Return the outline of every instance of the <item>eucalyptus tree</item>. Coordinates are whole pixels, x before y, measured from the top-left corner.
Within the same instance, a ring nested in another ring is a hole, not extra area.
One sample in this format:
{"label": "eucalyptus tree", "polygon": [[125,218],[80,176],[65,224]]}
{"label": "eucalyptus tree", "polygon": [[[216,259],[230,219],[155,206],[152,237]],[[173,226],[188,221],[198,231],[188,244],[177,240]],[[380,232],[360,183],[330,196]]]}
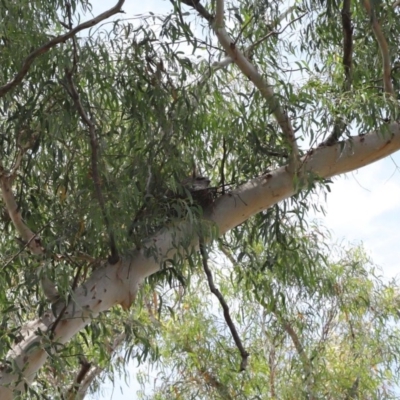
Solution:
{"label": "eucalyptus tree", "polygon": [[[307,237],[301,236],[295,239],[300,248],[305,241],[309,255],[313,254],[321,261],[316,263],[309,257],[304,257],[301,264],[295,263],[284,245],[276,245],[275,250],[279,255],[272,269],[267,266],[270,255],[265,251],[263,243],[255,243],[243,252],[240,261],[229,255],[230,262],[216,268],[215,276],[224,295],[230,302],[241,335],[245,340],[251,360],[247,370],[241,373],[237,371],[238,360],[237,351],[230,338],[230,332],[224,326],[222,313],[218,313],[206,293],[208,289],[200,270],[196,278],[197,285],[187,286],[184,296],[177,290],[172,297],[167,290],[159,294],[175,309],[172,315],[165,306],[160,312],[153,302],[148,310],[155,326],[160,326],[157,347],[160,355],[157,367],[149,375],[147,365],[138,375],[143,388],[140,399],[301,399],[305,398],[322,399],[389,399],[398,398],[398,356],[400,341],[398,325],[398,283],[384,283],[361,249],[345,249],[334,246],[322,249],[320,233]],[[328,264],[320,255],[328,251],[335,255]],[[300,279],[298,270],[302,266],[303,274]]]}
{"label": "eucalyptus tree", "polygon": [[[297,237],[307,236],[305,213],[310,206],[321,207],[308,197],[314,190],[328,191],[331,177],[354,170],[391,154],[400,148],[400,131],[398,121],[398,68],[399,28],[397,3],[362,1],[300,1],[292,5],[285,1],[172,1],[169,14],[140,15],[133,19],[123,14],[125,1],[121,0],[104,13],[90,17],[91,5],[85,0],[24,1],[4,0],[0,9],[1,191],[3,201],[1,253],[3,258],[0,295],[2,308],[0,398],[9,399],[28,392],[61,397],[82,397],[94,376],[104,369],[118,346],[126,342],[137,359],[157,356],[155,324],[139,318],[141,307],[148,303],[149,292],[165,285],[185,284],[198,263],[203,266],[209,287],[223,308],[242,373],[252,361],[229,311],[229,304],[214,283],[208,260],[217,239],[237,257],[258,242],[267,248],[269,269],[282,257],[274,249],[277,242],[291,255],[283,269],[300,264],[304,257],[320,262]],[[300,282],[311,278],[299,267],[296,271]],[[248,282],[255,284],[251,269],[243,269]],[[313,382],[305,380],[304,386],[311,394]],[[243,288],[233,279],[232,284],[238,294]]]}

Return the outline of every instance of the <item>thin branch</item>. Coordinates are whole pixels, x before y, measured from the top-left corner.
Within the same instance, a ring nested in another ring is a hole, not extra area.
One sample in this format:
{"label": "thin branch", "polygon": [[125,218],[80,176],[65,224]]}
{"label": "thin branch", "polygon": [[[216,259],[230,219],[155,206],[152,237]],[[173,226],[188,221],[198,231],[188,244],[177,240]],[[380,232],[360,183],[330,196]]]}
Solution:
{"label": "thin branch", "polygon": [[214,20],[214,19],[213,15],[208,12],[200,3],[200,0],[180,0],[180,3],[187,5],[193,8],[204,18],[210,23]]}
{"label": "thin branch", "polygon": [[218,246],[220,250],[227,258],[233,266],[237,264],[237,262],[232,254],[232,252],[230,248],[220,239],[218,241]]}
{"label": "thin branch", "polygon": [[[194,378],[197,382],[202,383],[197,377],[199,374],[206,384],[207,384],[216,390],[221,399],[228,400],[233,400],[233,398],[229,392],[229,387],[225,384],[219,381],[217,377],[208,369],[204,367],[198,363],[196,367],[197,368],[196,373],[199,373]],[[189,354],[195,354],[195,350],[189,345],[186,342],[184,346],[184,351]]]}
{"label": "thin branch", "polygon": [[211,374],[207,369],[203,368],[198,368],[198,370],[200,374],[203,378],[206,383],[215,389],[221,398],[221,399],[228,400],[233,400],[233,397],[230,395],[228,387],[224,384],[219,381],[214,374]]}
{"label": "thin branch", "polygon": [[69,390],[68,392],[67,399],[76,399],[76,395],[79,388],[82,383],[88,374],[92,366],[92,364],[86,360],[87,359],[83,357],[79,360],[81,367],[76,377],[75,381],[73,385]]}
{"label": "thin branch", "polygon": [[269,369],[269,373],[270,393],[271,399],[275,399],[276,397],[275,382],[275,372],[276,360],[275,362],[276,354],[276,350],[275,346],[272,345],[270,350],[268,359]]}
{"label": "thin branch", "polygon": [[280,322],[287,333],[291,339],[298,354],[302,363],[304,371],[304,378],[307,384],[307,388],[309,399],[311,400],[315,399],[311,392],[310,383],[310,379],[312,376],[312,364],[306,353],[302,344],[299,337],[295,331],[292,326],[280,312],[275,307],[272,311]]}
{"label": "thin branch", "polygon": [[[67,400],[83,400],[85,397],[90,386],[97,377],[103,372],[104,368],[93,364],[89,362],[90,366],[89,370],[82,371],[82,367],[76,378],[74,384],[70,387],[66,396]],[[107,346],[107,352],[111,358],[121,345],[126,337],[126,334],[123,332],[116,336],[112,344]]]}
{"label": "thin branch", "polygon": [[[15,228],[24,243],[24,246],[21,252],[25,249],[28,248],[32,254],[39,255],[44,255],[45,251],[38,233],[34,233],[23,221],[20,209],[15,199],[12,189],[12,183],[18,168],[22,160],[22,154],[17,160],[12,169],[12,174],[6,172],[0,162],[0,184],[1,194],[8,212]],[[42,289],[47,299],[52,303],[59,298],[58,292],[53,282],[48,278],[42,275],[41,280]],[[10,260],[9,260],[3,268],[10,264],[20,253],[20,252]],[[42,228],[43,230],[47,225]]]}
{"label": "thin branch", "polygon": [[223,151],[223,152],[220,169],[220,174],[221,178],[220,181],[220,185],[222,189],[222,194],[225,194],[225,165],[227,157],[227,153],[226,140],[224,136],[222,145]]}
{"label": "thin branch", "polygon": [[[223,0],[217,0],[217,9],[216,16],[214,20],[206,18],[199,10],[200,5],[200,1],[192,2],[190,0],[181,2],[194,8],[211,23],[218,38],[228,55],[222,60],[213,64],[212,68],[213,72],[225,67],[234,61],[241,70],[254,84],[260,91],[263,96],[267,101],[268,105],[284,134],[291,149],[291,153],[289,159],[288,171],[292,173],[296,173],[299,156],[299,152],[293,128],[287,115],[280,105],[275,93],[268,81],[263,79],[254,66],[248,60],[245,55],[249,56],[255,47],[272,35],[282,33],[286,28],[306,15],[305,13],[291,21],[282,29],[278,32],[274,31],[270,32],[247,49],[242,53],[236,48],[236,41],[231,40],[225,29],[223,21],[224,13]],[[296,7],[291,7],[279,16],[276,25],[283,20]],[[195,7],[192,3],[196,3]]]}
{"label": "thin branch", "polygon": [[40,242],[40,238],[36,236],[32,230],[26,225],[22,218],[21,212],[19,207],[15,199],[14,195],[12,191],[12,183],[15,177],[5,171],[2,165],[0,165],[0,186],[2,194],[3,199],[5,203],[6,207],[14,226],[24,242],[27,243],[29,242],[29,250],[34,254],[43,254],[44,250]]}
{"label": "thin branch", "polygon": [[[284,27],[280,30],[279,31],[273,30],[259,39],[250,46],[244,52],[244,54],[249,55],[253,52],[255,48],[263,42],[270,37],[274,35],[276,36],[281,34],[290,26],[294,23],[300,20],[309,13],[307,12],[306,12],[301,15],[288,22],[285,27]],[[277,24],[282,20],[279,17]],[[286,13],[287,12],[283,13],[286,18]]]}
{"label": "thin branch", "polygon": [[[270,109],[280,126],[287,143],[291,149],[291,154],[289,159],[288,172],[294,174],[297,172],[299,156],[299,152],[293,128],[287,114],[281,106],[277,97],[270,83],[262,77],[255,67],[236,46],[232,39],[229,36],[223,25],[223,10],[224,4],[223,0],[217,0],[216,5],[217,13],[215,19],[211,25],[217,36],[221,45],[229,56],[235,63],[243,73],[246,76],[250,79],[259,90],[263,97],[265,98]],[[200,6],[198,1],[195,8]]]}
{"label": "thin branch", "polygon": [[274,21],[274,25],[276,26],[277,25],[286,18],[289,14],[293,12],[297,7],[295,4],[287,9],[282,13],[281,13],[276,21]]}
{"label": "thin branch", "polygon": [[[281,324],[290,337],[298,353],[304,369],[305,374],[307,378],[311,377],[312,372],[311,363],[298,336],[291,325],[281,314],[276,307],[273,307],[272,312]],[[220,242],[220,249],[227,257],[234,266],[237,263],[229,250]],[[200,246],[200,250],[204,260],[203,252],[204,250],[201,244]]]}
{"label": "thin branch", "polygon": [[[353,65],[352,61],[353,49],[353,26],[351,18],[351,0],[344,0],[341,12],[342,19],[343,41],[343,56],[342,63],[344,67],[345,79],[343,85],[343,91],[346,92],[350,91],[352,83],[352,75]],[[341,117],[337,117],[332,132],[319,146],[330,146],[337,142],[344,132],[346,128],[346,124]]]}
{"label": "thin branch", "polygon": [[369,15],[372,28],[374,34],[381,52],[383,68],[383,75],[384,91],[391,96],[395,96],[394,90],[392,85],[391,76],[391,67],[389,49],[388,44],[377,19],[373,5],[370,0],[365,0],[363,1],[367,14]]}
{"label": "thin branch", "polygon": [[246,23],[242,25],[242,26],[239,33],[236,38],[234,42],[235,44],[237,43],[239,39],[242,35],[244,31],[252,21],[254,17],[254,15],[252,15]]}
{"label": "thin branch", "polygon": [[73,100],[83,123],[88,127],[90,139],[91,150],[91,160],[92,176],[97,198],[108,233],[111,253],[108,261],[112,264],[119,262],[119,257],[113,231],[111,228],[111,224],[106,211],[105,199],[103,195],[100,175],[98,166],[99,158],[98,150],[99,146],[95,125],[89,117],[83,107],[76,87],[73,81],[72,74],[70,71],[66,71],[66,77],[68,84],[68,92]]}
{"label": "thin branch", "polygon": [[[358,354],[356,343],[356,336],[351,318],[346,318],[347,324],[348,322],[351,344],[351,349],[353,353],[353,357],[355,362],[357,360]],[[345,400],[357,399],[359,398],[359,383],[360,379],[358,375],[354,381],[352,387],[348,389],[347,394],[345,398]],[[338,298],[339,304],[340,302],[339,307],[345,307],[345,302],[344,302],[342,297],[339,296]]]}
{"label": "thin branch", "polygon": [[[71,70],[71,74],[73,74],[76,72],[78,64],[78,54],[76,37],[75,36],[72,38],[73,48],[73,66]],[[66,4],[66,12],[68,20],[69,29],[73,29],[73,21],[72,16],[71,5],[68,1]]]}
{"label": "thin branch", "polygon": [[294,330],[290,323],[278,312],[274,310],[274,313],[281,322],[283,327],[292,340],[297,352],[299,355],[307,374],[311,374],[311,369],[310,362],[306,354],[303,346],[297,334]]}
{"label": "thin branch", "polygon": [[203,267],[208,280],[208,284],[211,292],[216,296],[220,303],[222,307],[224,315],[225,320],[231,332],[233,338],[242,358],[239,371],[243,371],[247,368],[249,353],[245,349],[230,315],[229,307],[220,291],[215,286],[212,274],[210,268],[209,270],[207,259],[208,259],[208,255],[203,242],[201,239],[200,244],[200,251],[202,259]]}
{"label": "thin branch", "polygon": [[2,97],[21,82],[27,74],[31,66],[35,60],[37,58],[59,44],[64,42],[73,37],[79,32],[92,27],[115,14],[120,13],[125,0],[119,0],[115,6],[94,18],[79,25],[65,34],[56,37],[30,53],[24,61],[20,70],[16,74],[12,80],[0,87],[0,97]]}
{"label": "thin branch", "polygon": [[[293,23],[304,17],[308,13],[303,13],[300,17],[296,18],[288,23],[285,27],[278,31],[273,30],[258,40],[243,51],[243,52],[247,57],[251,57],[252,53],[257,46],[270,37],[274,35],[278,35],[282,33]],[[220,60],[213,63],[212,66],[212,72],[215,72],[219,70],[224,68],[234,62],[234,61],[229,55]],[[296,6],[292,6],[280,15],[273,23],[271,27],[275,29],[278,24],[284,20],[287,16],[289,14],[296,8]]]}
{"label": "thin branch", "polygon": [[348,92],[351,88],[352,82],[352,75],[353,65],[352,61],[353,49],[353,26],[351,18],[351,0],[344,0],[342,9],[341,14],[342,18],[343,42],[343,59],[342,61],[344,68],[345,75],[344,90]]}
{"label": "thin branch", "polygon": [[23,252],[27,249],[31,248],[30,247],[31,242],[37,238],[38,238],[41,232],[50,225],[50,222],[46,224],[35,234],[26,242],[24,240],[23,245],[23,247],[2,266],[1,268],[4,269],[9,265]]}
{"label": "thin branch", "polygon": [[23,158],[24,152],[22,150],[18,152],[15,162],[9,173],[10,178],[13,179],[14,179],[19,169]]}

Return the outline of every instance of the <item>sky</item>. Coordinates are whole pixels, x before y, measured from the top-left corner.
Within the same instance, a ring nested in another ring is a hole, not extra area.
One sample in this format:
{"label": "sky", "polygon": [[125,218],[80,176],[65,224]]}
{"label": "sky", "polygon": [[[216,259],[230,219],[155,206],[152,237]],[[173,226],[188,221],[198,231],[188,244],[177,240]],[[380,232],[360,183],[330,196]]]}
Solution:
{"label": "sky", "polygon": [[[322,195],[320,199],[325,206],[326,216],[321,214],[309,216],[319,220],[321,224],[330,230],[333,242],[356,245],[362,244],[374,263],[381,268],[384,279],[390,279],[398,275],[400,255],[400,244],[398,240],[398,228],[400,224],[400,172],[398,168],[400,164],[400,154],[396,153],[392,156],[351,173],[334,178],[331,190],[326,199]],[[170,1],[160,0],[145,0],[141,1],[127,0],[123,8],[126,13],[125,17],[152,12],[159,14],[169,11],[172,7]],[[103,384],[103,395],[94,397],[103,400],[110,400],[135,399],[138,386],[132,378],[130,387],[123,381],[116,379],[115,386],[110,383]],[[92,0],[94,16],[110,7],[117,1],[103,0]],[[131,362],[132,373],[136,368]]]}
{"label": "sky", "polygon": [[332,192],[328,195],[326,206],[327,213],[326,217],[319,217],[323,224],[330,230],[337,241],[344,240],[353,244],[363,243],[365,249],[375,263],[382,268],[384,275],[387,279],[397,276],[399,271],[400,247],[398,240],[398,228],[400,224],[400,175],[398,167],[400,163],[400,154],[396,153],[392,156],[351,173],[337,177],[331,186]]}

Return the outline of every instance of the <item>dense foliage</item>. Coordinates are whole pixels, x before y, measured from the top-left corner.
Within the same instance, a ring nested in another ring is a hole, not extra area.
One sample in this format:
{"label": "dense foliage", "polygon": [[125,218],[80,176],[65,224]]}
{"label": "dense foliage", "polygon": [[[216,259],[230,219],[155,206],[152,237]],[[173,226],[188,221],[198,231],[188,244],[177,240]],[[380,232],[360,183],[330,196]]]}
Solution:
{"label": "dense foliage", "polygon": [[[12,178],[12,190],[19,209],[11,211],[4,200],[0,224],[2,266],[0,276],[0,359],[6,360],[8,350],[21,338],[21,326],[52,308],[41,286],[43,276],[55,282],[62,301],[74,302],[74,289],[106,260],[131,255],[152,235],[183,220],[193,221],[200,231],[202,214],[210,202],[248,180],[289,164],[294,146],[282,132],[282,121],[276,118],[276,105],[225,55],[211,26],[217,2],[173,1],[167,14],[114,15],[28,58],[33,51],[91,18],[92,6],[85,0],[3,0],[0,7],[0,86],[1,175]],[[295,175],[297,194],[248,220],[207,247],[209,263],[220,291],[230,306],[237,331],[250,356],[246,370],[238,373],[241,357],[209,288],[202,267],[204,259],[193,251],[164,263],[161,271],[148,278],[131,310],[114,308],[95,318],[65,346],[52,341],[51,333],[42,333],[44,347],[51,356],[29,390],[31,398],[66,398],[73,395],[72,384],[95,379],[122,372],[128,360],[154,363],[161,378],[154,392],[145,398],[197,399],[394,398],[398,372],[398,286],[376,277],[361,249],[329,252],[330,240],[315,226],[310,226],[306,217],[309,208],[322,209],[310,193],[329,191],[330,182],[313,174]],[[400,27],[398,6],[388,1],[288,1],[245,0],[225,3],[226,31],[272,89],[297,138],[299,157],[321,144],[327,145],[352,135],[362,135],[396,120],[398,111]],[[192,190],[181,183],[194,171],[211,179],[208,204],[197,202]],[[33,252],[14,220],[12,212],[20,212],[27,227],[41,236],[42,251]],[[378,33],[384,37],[391,65],[388,88],[385,59]]]}

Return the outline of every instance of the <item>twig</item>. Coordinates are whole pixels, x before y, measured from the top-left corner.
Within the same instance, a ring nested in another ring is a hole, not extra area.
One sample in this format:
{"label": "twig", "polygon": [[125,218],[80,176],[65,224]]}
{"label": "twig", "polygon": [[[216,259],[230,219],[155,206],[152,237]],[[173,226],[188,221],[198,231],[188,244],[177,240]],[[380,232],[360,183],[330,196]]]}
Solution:
{"label": "twig", "polygon": [[64,42],[73,37],[79,32],[92,27],[111,16],[120,12],[125,0],[119,0],[115,6],[94,18],[79,25],[65,34],[56,37],[30,53],[26,59],[25,59],[21,68],[11,81],[0,87],[0,97],[2,97],[17,85],[22,82],[23,78],[25,77],[36,58],[45,53],[57,45]]}
{"label": "twig", "polygon": [[[260,44],[269,37],[275,34],[277,35],[283,33],[287,27],[295,21],[301,18],[307,14],[303,14],[302,16],[294,20],[289,22],[286,26],[279,31],[272,31],[267,34],[248,47],[243,52],[248,58],[251,54],[255,47]],[[212,71],[214,72],[223,68],[229,65],[235,61],[228,55],[221,60],[213,63],[212,67]],[[295,6],[290,7],[277,18],[273,23],[272,28],[275,29],[278,24],[288,16],[291,12],[297,7]]]}
{"label": "twig", "polygon": [[[50,221],[49,223],[45,224],[37,233],[33,234],[31,238],[26,242],[24,242],[24,244],[22,248],[4,264],[1,268],[4,269],[9,265],[25,250],[30,248],[30,245],[32,241],[39,237],[40,233],[47,227],[50,225]],[[56,218],[51,221],[52,223]]]}
{"label": "twig", "polygon": [[71,71],[66,70],[66,77],[68,84],[68,92],[73,100],[83,123],[88,127],[90,139],[91,150],[91,160],[92,176],[97,198],[108,233],[111,253],[109,261],[112,265],[120,261],[114,236],[106,210],[105,201],[102,190],[101,181],[98,165],[98,161],[99,157],[98,153],[99,145],[96,132],[96,128],[94,124],[87,114],[83,107],[76,87],[73,80]]}
{"label": "twig", "polygon": [[234,42],[235,44],[237,43],[239,39],[242,35],[244,31],[247,27],[252,21],[254,17],[254,15],[252,15],[246,23],[242,25],[239,33]]}
{"label": "twig", "polygon": [[222,241],[221,238],[218,242],[219,246],[219,248],[229,260],[233,266],[237,263],[233,256],[231,252]]}
{"label": "twig", "polygon": [[388,44],[377,19],[373,5],[370,0],[364,0],[363,2],[367,13],[369,15],[372,28],[374,34],[381,52],[383,68],[383,75],[384,91],[391,96],[395,96],[392,84],[391,77],[391,67],[389,49]]}
{"label": "twig", "polygon": [[220,185],[222,189],[222,194],[225,194],[225,164],[227,157],[226,139],[224,137],[223,139],[222,147],[223,149],[223,154],[221,162],[220,171],[221,180],[220,181]]}
{"label": "twig", "polygon": [[[259,39],[250,46],[244,51],[244,54],[249,55],[253,52],[256,47],[270,37],[274,35],[278,35],[283,33],[287,28],[295,22],[298,21],[308,14],[308,12],[306,12],[299,16],[299,17],[295,18],[287,23],[285,27],[284,27],[280,30],[279,31],[273,30]],[[286,18],[286,11],[285,13],[284,12]],[[277,21],[280,21],[280,17],[279,20]]]}
{"label": "twig", "polygon": [[249,353],[245,349],[242,343],[235,326],[230,315],[229,308],[223,296],[219,290],[215,286],[212,274],[208,266],[208,255],[202,240],[200,240],[200,251],[202,259],[203,267],[208,280],[208,284],[211,292],[217,297],[222,307],[224,315],[225,320],[231,333],[233,338],[242,358],[239,371],[243,371],[247,368]]}
{"label": "twig", "polygon": [[214,19],[213,15],[208,12],[200,3],[200,0],[180,0],[180,2],[193,8],[197,11],[198,11],[200,15],[204,18],[210,23],[214,20]]}

